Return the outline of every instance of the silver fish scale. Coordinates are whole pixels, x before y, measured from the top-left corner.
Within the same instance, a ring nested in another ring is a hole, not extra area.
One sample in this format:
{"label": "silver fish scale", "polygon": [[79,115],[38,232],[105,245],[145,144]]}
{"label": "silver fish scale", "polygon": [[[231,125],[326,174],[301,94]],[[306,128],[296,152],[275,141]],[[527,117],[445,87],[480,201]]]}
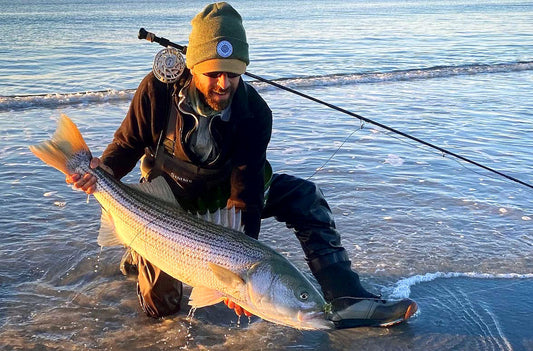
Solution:
{"label": "silver fish scale", "polygon": [[155,199],[148,195],[122,184],[100,169],[92,170],[84,168],[81,172],[89,171],[97,176],[97,190],[94,194],[106,212],[111,213],[116,228],[124,244],[130,247],[146,259],[172,276],[191,286],[200,286],[213,287],[217,290],[224,291],[224,287],[208,268],[207,263],[213,263],[237,273],[243,272],[252,265],[257,262],[279,254],[257,241],[248,237],[242,233],[199,219],[172,205]]}

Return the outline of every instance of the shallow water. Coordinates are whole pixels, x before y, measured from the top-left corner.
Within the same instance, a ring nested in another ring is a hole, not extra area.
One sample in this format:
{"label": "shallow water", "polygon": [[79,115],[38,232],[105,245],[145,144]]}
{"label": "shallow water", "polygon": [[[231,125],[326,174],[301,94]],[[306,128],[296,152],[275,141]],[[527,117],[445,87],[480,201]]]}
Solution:
{"label": "shallow water", "polygon": [[[0,25],[5,32],[16,33],[19,45],[3,36],[0,60],[0,204],[0,336],[2,349],[205,349],[216,350],[311,349],[315,350],[396,349],[533,350],[533,336],[527,322],[533,310],[529,292],[533,287],[533,215],[532,190],[367,123],[286,92],[252,81],[274,112],[274,130],[268,156],[275,170],[311,179],[320,185],[329,201],[353,265],[368,288],[387,297],[410,297],[419,301],[420,311],[410,323],[389,329],[363,329],[323,332],[302,332],[252,318],[240,321],[222,305],[197,310],[190,319],[185,300],[182,313],[164,320],[147,319],[138,308],[134,279],[122,277],[118,269],[122,249],[97,247],[96,238],[100,220],[97,202],[66,186],[63,175],[38,161],[26,147],[49,137],[61,112],[75,120],[95,155],[100,155],[124,116],[134,89],[149,67],[158,47],[134,38],[140,25],[161,35],[184,43],[190,18],[204,3],[186,2],[181,9],[167,10],[167,2],[118,4],[32,1],[21,4],[1,2]],[[366,2],[362,3],[276,2],[250,8],[242,1],[235,2],[245,18],[253,61],[250,71],[414,136],[532,184],[531,136],[533,132],[533,30],[530,25],[532,6],[526,2],[485,2],[481,5],[452,2]],[[289,230],[272,220],[265,220],[260,239],[274,247],[309,275],[299,244]],[[137,170],[125,180],[137,182]],[[56,35],[41,36],[45,27]],[[58,6],[67,11],[65,16],[56,11]]]}

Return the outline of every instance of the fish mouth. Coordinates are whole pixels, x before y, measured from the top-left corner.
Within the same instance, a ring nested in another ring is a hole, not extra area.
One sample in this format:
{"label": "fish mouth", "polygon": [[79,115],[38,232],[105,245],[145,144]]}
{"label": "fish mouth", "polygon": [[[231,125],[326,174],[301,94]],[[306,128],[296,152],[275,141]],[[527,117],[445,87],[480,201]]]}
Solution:
{"label": "fish mouth", "polygon": [[296,318],[298,322],[298,329],[306,329],[310,330],[319,329],[330,329],[334,325],[330,321],[326,319],[326,314],[321,311],[312,311],[308,312],[302,311],[298,311]]}

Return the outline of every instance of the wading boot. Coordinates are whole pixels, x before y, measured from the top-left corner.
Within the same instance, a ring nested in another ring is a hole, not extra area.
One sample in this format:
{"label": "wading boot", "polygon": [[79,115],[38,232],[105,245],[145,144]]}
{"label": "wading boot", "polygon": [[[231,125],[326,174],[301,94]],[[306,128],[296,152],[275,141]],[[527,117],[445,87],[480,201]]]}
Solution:
{"label": "wading boot", "polygon": [[367,291],[361,284],[358,274],[351,270],[351,264],[344,249],[331,254],[320,256],[307,262],[321,287],[326,301],[331,302],[331,310],[326,317],[333,322],[337,328],[346,328],[366,326],[377,326],[386,327],[400,323],[412,317],[417,310],[417,303],[410,299],[390,301],[385,300],[378,296]]}
{"label": "wading boot", "polygon": [[375,299],[361,299],[354,303],[355,298],[346,297],[348,298],[338,298],[332,301],[332,310],[328,315],[328,319],[332,321],[338,329],[347,328],[368,326],[387,327],[395,325],[405,321],[414,315],[418,308],[416,302],[407,298],[401,300],[389,301],[377,298]]}

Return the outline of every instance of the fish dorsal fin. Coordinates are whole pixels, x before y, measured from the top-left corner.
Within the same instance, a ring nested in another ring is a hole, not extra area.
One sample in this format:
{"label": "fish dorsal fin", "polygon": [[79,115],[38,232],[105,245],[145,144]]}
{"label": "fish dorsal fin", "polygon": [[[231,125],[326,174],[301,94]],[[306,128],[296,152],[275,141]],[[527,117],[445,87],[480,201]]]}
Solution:
{"label": "fish dorsal fin", "polygon": [[199,308],[207,306],[213,305],[222,301],[224,297],[221,293],[215,290],[199,286],[193,288],[190,295],[188,304],[194,308]]}
{"label": "fish dorsal fin", "polygon": [[228,269],[216,264],[212,263],[208,263],[209,267],[214,274],[216,278],[226,286],[228,290],[237,292],[245,283],[244,279],[236,273]]}
{"label": "fish dorsal fin", "polygon": [[197,213],[197,217],[206,221],[214,223],[228,228],[242,232],[245,231],[241,222],[241,211],[236,211],[234,207],[229,208],[225,208],[219,209],[212,213],[208,211],[204,214]]}
{"label": "fish dorsal fin", "polygon": [[102,208],[101,222],[98,236],[97,241],[100,246],[120,246],[124,244],[116,234],[115,225],[112,217],[110,213],[106,211]]}
{"label": "fish dorsal fin", "polygon": [[129,187],[141,192],[145,193],[159,200],[164,201],[172,205],[179,206],[179,205],[169,185],[163,177],[157,177],[151,181],[147,182],[132,184],[128,184]]}

